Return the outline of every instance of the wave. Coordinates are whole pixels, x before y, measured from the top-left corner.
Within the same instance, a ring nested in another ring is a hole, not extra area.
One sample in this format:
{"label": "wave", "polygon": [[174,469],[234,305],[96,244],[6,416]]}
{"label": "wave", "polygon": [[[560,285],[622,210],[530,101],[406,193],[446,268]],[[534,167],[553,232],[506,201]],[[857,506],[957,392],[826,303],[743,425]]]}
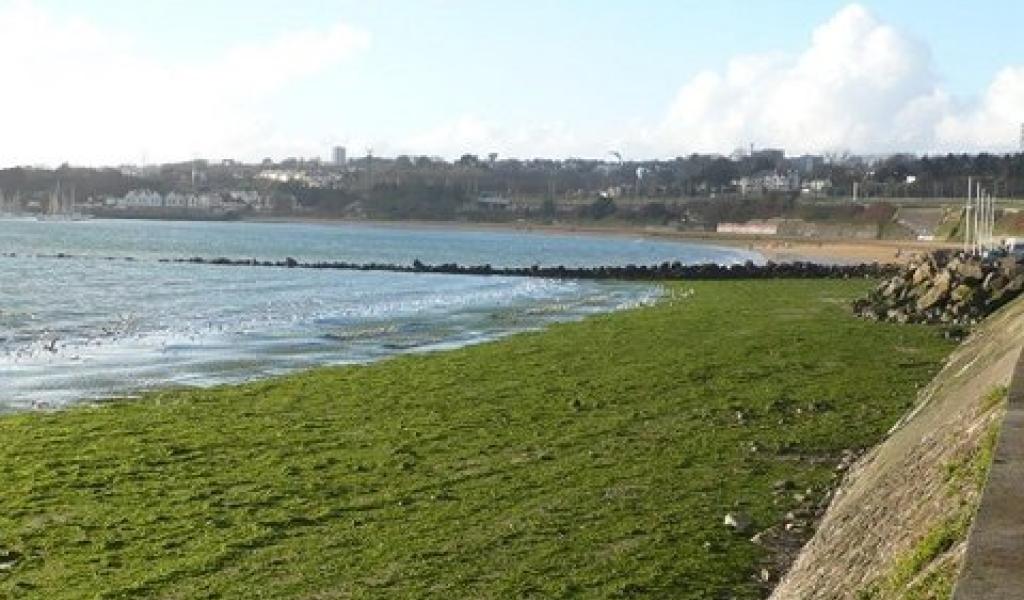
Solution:
{"label": "wave", "polygon": [[[159,263],[155,257],[191,255],[272,257],[293,256],[304,260],[409,263],[416,258],[433,263],[532,265],[654,264],[669,260],[729,262],[747,260],[743,252],[710,250],[667,242],[586,236],[563,237],[477,232],[424,232],[331,227],[167,224],[156,222],[71,224],[0,222],[0,253],[18,253],[0,261],[0,410],[42,403],[58,406],[84,400],[124,395],[164,385],[212,385],[274,375],[317,365],[365,362],[396,354],[457,347],[596,313],[648,304],[660,293],[654,285],[513,278],[276,269],[246,269]],[[140,260],[96,260],[106,256],[137,256]],[[73,259],[37,258],[60,253]]]}

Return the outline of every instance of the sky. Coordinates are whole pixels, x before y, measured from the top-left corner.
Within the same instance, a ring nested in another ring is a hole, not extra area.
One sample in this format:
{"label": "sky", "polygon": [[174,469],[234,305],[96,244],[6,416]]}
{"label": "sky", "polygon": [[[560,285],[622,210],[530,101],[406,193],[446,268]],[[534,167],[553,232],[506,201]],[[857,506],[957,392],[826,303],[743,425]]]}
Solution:
{"label": "sky", "polygon": [[916,0],[847,2],[827,0],[643,0],[631,2],[592,0],[359,0],[146,0],[0,0],[0,166],[140,164],[204,158],[329,157],[333,145],[345,145],[351,155],[421,154],[451,158],[467,153],[524,158],[606,157],[613,149],[629,159],[666,158],[698,152],[729,153],[741,146],[784,148],[790,155],[848,151],[852,153],[1018,151],[1024,115],[1024,3],[1019,0]]}

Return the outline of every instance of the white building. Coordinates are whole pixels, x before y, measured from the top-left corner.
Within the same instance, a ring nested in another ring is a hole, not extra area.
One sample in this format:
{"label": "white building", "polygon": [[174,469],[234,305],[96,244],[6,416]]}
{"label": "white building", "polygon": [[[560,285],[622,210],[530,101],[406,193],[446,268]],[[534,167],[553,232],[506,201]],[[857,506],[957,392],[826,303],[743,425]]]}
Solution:
{"label": "white building", "polygon": [[189,208],[190,204],[190,195],[177,192],[171,192],[164,197],[164,206],[171,208],[182,209]]}
{"label": "white building", "polygon": [[752,220],[744,223],[736,223],[722,222],[717,225],[717,233],[726,234],[759,235],[778,235],[779,221],[773,220],[756,221]]}
{"label": "white building", "polygon": [[292,181],[297,181],[308,184],[311,183],[311,179],[305,171],[295,170],[273,169],[268,169],[260,172],[257,177],[261,179],[278,182],[285,183]]}
{"label": "white building", "polygon": [[740,192],[745,195],[749,193],[778,192],[794,192],[800,190],[800,184],[801,182],[799,174],[795,172],[781,173],[770,173],[742,178],[734,183],[740,188]]}
{"label": "white building", "polygon": [[832,182],[828,179],[814,179],[812,180],[807,180],[803,182],[801,191],[806,194],[815,193],[822,193],[832,188]]}
{"label": "white building", "polygon": [[204,193],[200,194],[190,193],[170,192],[164,199],[164,206],[177,209],[204,210],[218,209],[223,207],[223,203],[219,195],[211,193]]}
{"label": "white building", "polygon": [[122,208],[158,208],[163,206],[163,197],[158,193],[152,190],[145,189],[141,190],[133,190],[127,193],[124,197],[115,199],[113,204]]}
{"label": "white building", "polygon": [[126,209],[149,209],[166,208],[182,210],[215,210],[225,208],[225,203],[219,194],[209,193],[196,194],[196,193],[171,192],[164,196],[152,190],[146,189],[142,190],[132,190],[120,198],[108,197],[105,201],[105,205]]}

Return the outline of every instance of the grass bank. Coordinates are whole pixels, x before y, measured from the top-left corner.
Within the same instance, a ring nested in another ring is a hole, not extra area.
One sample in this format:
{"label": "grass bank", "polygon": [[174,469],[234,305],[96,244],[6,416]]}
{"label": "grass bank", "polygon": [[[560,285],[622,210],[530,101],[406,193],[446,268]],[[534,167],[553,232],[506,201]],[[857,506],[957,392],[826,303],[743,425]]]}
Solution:
{"label": "grass bank", "polygon": [[726,511],[750,514],[756,529],[777,523],[796,501],[773,491],[773,483],[784,478],[819,495],[829,485],[841,450],[872,445],[912,402],[916,388],[929,380],[950,348],[932,329],[871,323],[850,317],[848,301],[870,287],[867,281],[692,282],[668,287],[670,298],[655,307],[597,317],[458,351],[402,357],[367,366],[325,369],[264,382],[202,391],[167,391],[134,401],[48,414],[20,414],[0,419],[0,596],[16,598],[168,598],[585,597],[756,598],[763,592],[752,577],[765,551],[721,525]]}

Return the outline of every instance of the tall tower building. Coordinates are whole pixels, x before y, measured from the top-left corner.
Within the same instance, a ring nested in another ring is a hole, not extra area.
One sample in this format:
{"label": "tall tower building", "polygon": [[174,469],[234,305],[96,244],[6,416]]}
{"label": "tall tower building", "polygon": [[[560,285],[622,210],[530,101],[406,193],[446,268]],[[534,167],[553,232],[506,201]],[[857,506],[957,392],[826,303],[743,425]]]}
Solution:
{"label": "tall tower building", "polygon": [[341,166],[345,165],[347,160],[346,149],[344,146],[337,146],[333,148],[332,159],[333,164],[337,166]]}

